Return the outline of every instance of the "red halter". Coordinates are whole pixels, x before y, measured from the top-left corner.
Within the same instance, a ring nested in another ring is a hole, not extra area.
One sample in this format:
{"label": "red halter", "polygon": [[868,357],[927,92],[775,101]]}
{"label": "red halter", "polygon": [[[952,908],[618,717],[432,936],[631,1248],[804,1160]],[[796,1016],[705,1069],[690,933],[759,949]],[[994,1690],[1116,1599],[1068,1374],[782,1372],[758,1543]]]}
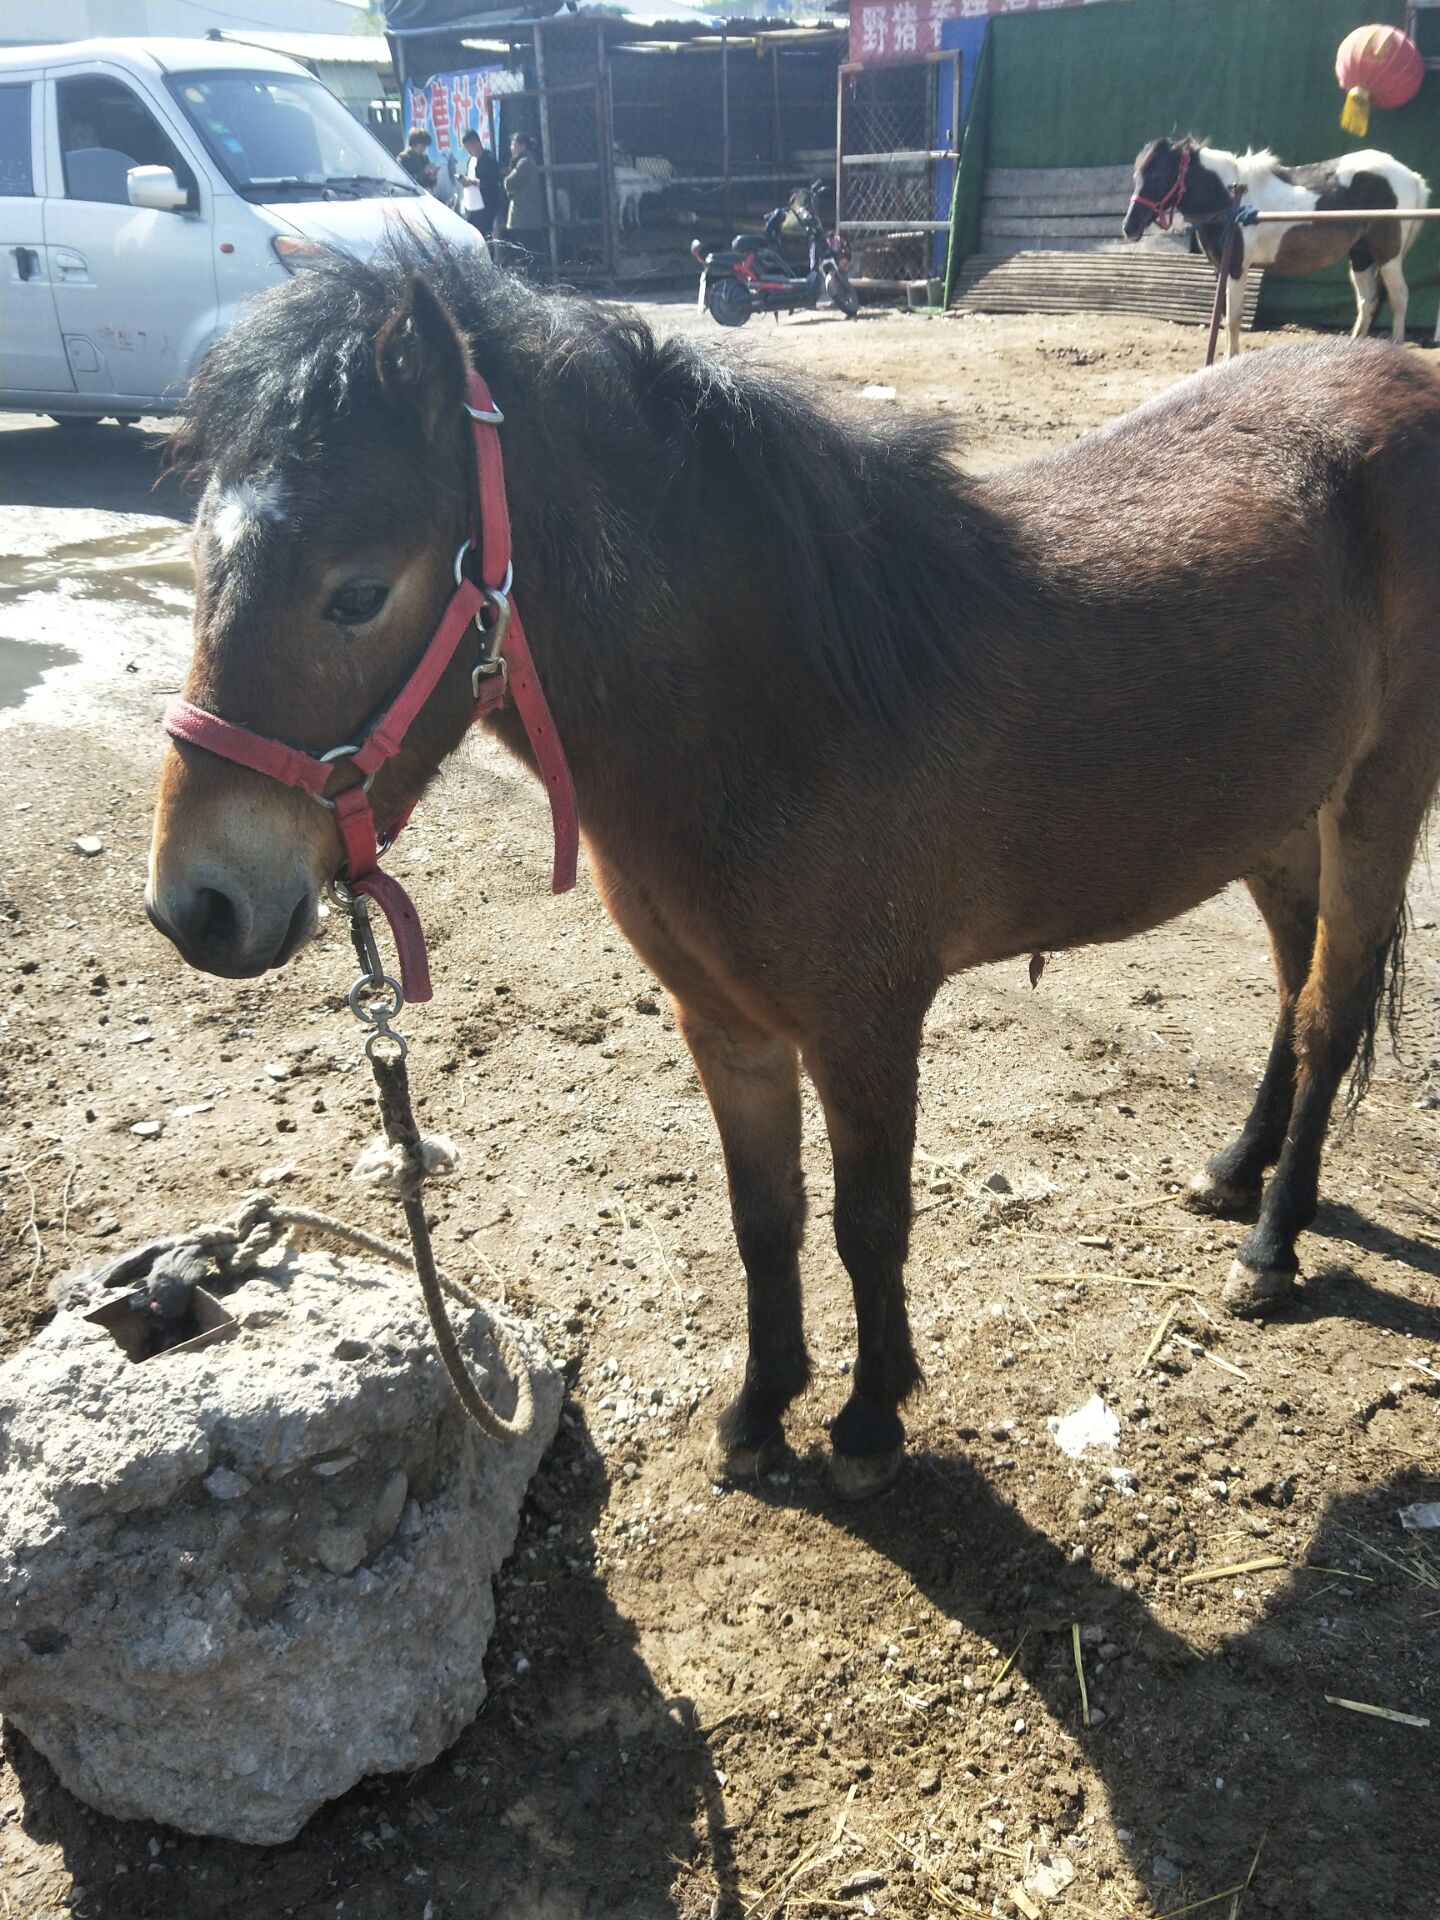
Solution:
{"label": "red halter", "polygon": [[1155,225],[1162,231],[1170,231],[1183,194],[1192,151],[1188,147],[1180,149],[1180,158],[1176,177],[1170,188],[1155,201],[1136,193],[1131,196],[1130,207],[1139,206],[1152,210],[1155,215]]}
{"label": "red halter", "polygon": [[[474,622],[485,646],[472,676],[473,723],[513,696],[549,795],[554,838],[552,892],[564,892],[575,884],[578,847],[578,816],[573,783],[545,696],[535,673],[519,611],[511,603],[511,534],[498,429],[503,419],[482,376],[471,373],[465,406],[472,423],[476,486],[468,536],[455,558],[456,588],[433,635],[402,688],[357,745],[342,745],[316,757],[240,726],[176,696],[167,703],[162,722],[171,737],[303,790],[335,813],[346,856],[344,879],[353,893],[374,899],[389,923],[399,956],[405,1000],[427,1002],[432,993],[423,931],[416,910],[399,881],[379,869],[378,858],[408,822],[408,810],[378,836],[368,796],[376,772],[393,757]],[[348,760],[362,780],[331,797],[324,792],[337,763]],[[473,580],[464,570],[466,555],[478,547],[483,581]]]}

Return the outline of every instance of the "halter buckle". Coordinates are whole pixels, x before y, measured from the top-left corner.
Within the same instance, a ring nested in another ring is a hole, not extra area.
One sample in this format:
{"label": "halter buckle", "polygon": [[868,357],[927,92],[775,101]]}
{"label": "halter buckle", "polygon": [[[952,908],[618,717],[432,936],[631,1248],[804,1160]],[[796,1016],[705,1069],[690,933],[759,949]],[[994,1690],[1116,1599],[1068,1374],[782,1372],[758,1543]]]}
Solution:
{"label": "halter buckle", "polygon": [[479,409],[464,401],[464,409],[473,421],[497,426],[503,423],[504,417],[503,413],[498,407],[493,405],[487,410]]}

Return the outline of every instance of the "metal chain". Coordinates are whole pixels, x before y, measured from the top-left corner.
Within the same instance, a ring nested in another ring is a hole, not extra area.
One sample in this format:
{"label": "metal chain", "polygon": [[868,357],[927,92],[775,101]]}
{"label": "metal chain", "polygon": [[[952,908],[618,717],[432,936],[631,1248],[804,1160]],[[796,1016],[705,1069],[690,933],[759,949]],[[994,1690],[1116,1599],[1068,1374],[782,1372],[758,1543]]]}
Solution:
{"label": "metal chain", "polygon": [[386,1041],[398,1049],[398,1059],[403,1060],[408,1050],[405,1038],[391,1027],[405,1007],[403,990],[399,982],[384,970],[366,900],[352,892],[342,881],[332,882],[332,895],[347,912],[350,936],[361,972],[347,993],[347,1004],[358,1021],[370,1030],[365,1041],[366,1057],[374,1064],[377,1048]]}
{"label": "metal chain", "polygon": [[[490,1437],[514,1443],[530,1430],[534,1415],[533,1387],[525,1357],[470,1289],[444,1275],[437,1268],[423,1200],[424,1170],[420,1134],[414,1118],[405,1062],[408,1049],[404,1038],[392,1025],[405,1006],[401,984],[385,972],[365,900],[337,881],[332,894],[348,913],[350,935],[361,973],[347,993],[347,1005],[367,1031],[364,1049],[374,1075],[386,1141],[399,1150],[405,1163],[401,1199],[412,1249],[411,1262],[418,1278],[430,1324],[449,1378],[468,1416]],[[444,1293],[485,1315],[494,1346],[515,1385],[516,1407],[508,1421],[491,1406],[474,1383],[444,1305]],[[351,1229],[341,1229],[352,1242],[393,1256],[401,1251]],[[334,1233],[340,1224],[317,1215],[295,1221]]]}

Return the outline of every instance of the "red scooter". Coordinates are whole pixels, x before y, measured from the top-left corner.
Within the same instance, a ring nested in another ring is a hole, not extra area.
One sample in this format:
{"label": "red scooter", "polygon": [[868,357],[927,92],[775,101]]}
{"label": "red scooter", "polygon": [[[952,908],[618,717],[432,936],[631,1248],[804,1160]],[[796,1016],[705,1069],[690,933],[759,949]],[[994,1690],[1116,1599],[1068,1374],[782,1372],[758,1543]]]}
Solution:
{"label": "red scooter", "polygon": [[[773,210],[761,231],[736,234],[729,248],[706,254],[697,238],[690,249],[701,270],[699,304],[723,327],[743,326],[754,313],[815,309],[825,296],[849,319],[857,317],[861,303],[845,272],[850,247],[839,233],[827,232],[814,210],[814,198],[825,190],[823,181],[793,192],[787,205]],[[787,219],[799,226],[809,246],[809,271],[797,275],[779,249],[780,233]]]}

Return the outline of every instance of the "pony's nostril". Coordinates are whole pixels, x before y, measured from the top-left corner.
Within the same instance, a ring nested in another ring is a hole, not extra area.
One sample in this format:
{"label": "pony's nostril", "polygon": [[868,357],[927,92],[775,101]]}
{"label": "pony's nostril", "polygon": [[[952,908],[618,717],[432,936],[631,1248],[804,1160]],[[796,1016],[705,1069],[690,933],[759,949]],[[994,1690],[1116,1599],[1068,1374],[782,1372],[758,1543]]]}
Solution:
{"label": "pony's nostril", "polygon": [[315,900],[312,891],[302,887],[288,911],[272,910],[268,902],[258,917],[245,891],[197,883],[147,899],[147,910],[154,925],[172,941],[190,964],[223,977],[248,978],[286,963],[309,936],[315,923]]}
{"label": "pony's nostril", "polygon": [[212,949],[225,947],[235,940],[239,925],[239,914],[234,900],[227,893],[212,887],[202,886],[195,890],[180,919],[180,930],[191,942]]}

